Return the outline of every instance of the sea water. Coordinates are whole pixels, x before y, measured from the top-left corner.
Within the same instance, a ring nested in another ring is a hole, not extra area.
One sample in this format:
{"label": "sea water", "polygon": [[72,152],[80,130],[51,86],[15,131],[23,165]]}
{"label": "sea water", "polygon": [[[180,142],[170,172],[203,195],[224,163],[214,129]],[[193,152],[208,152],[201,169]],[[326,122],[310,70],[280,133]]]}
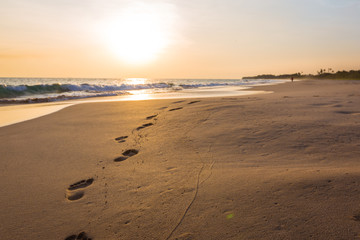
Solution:
{"label": "sea water", "polygon": [[72,99],[111,96],[115,96],[136,95],[140,92],[146,92],[147,95],[152,95],[154,99],[160,93],[169,95],[187,92],[202,92],[206,91],[210,92],[219,88],[230,87],[237,87],[240,89],[244,89],[259,85],[280,83],[284,80],[276,80],[262,79],[258,80],[236,79],[156,79],[134,78],[115,79],[105,78],[0,78],[0,103],[32,103],[62,101]]}
{"label": "sea water", "polygon": [[158,99],[195,98],[248,95],[251,94],[261,93],[261,91],[249,91],[249,88],[254,86],[274,84],[285,82],[284,80],[260,80],[226,79],[150,79],[138,78],[116,79],[107,79],[99,78],[95,79],[49,78],[0,78],[0,127],[6,126],[32,119],[55,112],[72,105],[81,103],[92,102],[124,101]]}

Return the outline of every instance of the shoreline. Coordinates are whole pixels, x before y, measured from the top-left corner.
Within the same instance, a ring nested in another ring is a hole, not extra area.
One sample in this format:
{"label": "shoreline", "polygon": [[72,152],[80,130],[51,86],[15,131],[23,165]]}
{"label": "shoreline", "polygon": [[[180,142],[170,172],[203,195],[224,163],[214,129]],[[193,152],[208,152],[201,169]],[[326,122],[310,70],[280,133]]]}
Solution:
{"label": "shoreline", "polygon": [[0,152],[2,168],[0,176],[1,236],[5,239],[63,239],[83,233],[94,240],[137,239],[354,239],[360,234],[358,196],[360,192],[360,166],[358,161],[360,141],[360,104],[360,81],[314,81],[310,80],[255,88],[274,92],[269,94],[193,99],[173,99],[145,101],[101,102],[78,104],[36,119],[0,128]]}
{"label": "shoreline", "polygon": [[265,92],[260,90],[254,91],[250,87],[249,89],[242,87],[215,87],[209,88],[186,90],[178,92],[164,93],[146,94],[146,93],[130,91],[135,93],[131,95],[116,96],[85,98],[76,99],[72,100],[58,101],[43,103],[15,104],[8,104],[0,105],[0,115],[6,116],[0,119],[0,127],[8,126],[14,124],[51,114],[73,105],[87,103],[104,102],[127,101],[155,100],[166,99],[180,99],[199,98],[239,96],[257,94],[264,94]]}

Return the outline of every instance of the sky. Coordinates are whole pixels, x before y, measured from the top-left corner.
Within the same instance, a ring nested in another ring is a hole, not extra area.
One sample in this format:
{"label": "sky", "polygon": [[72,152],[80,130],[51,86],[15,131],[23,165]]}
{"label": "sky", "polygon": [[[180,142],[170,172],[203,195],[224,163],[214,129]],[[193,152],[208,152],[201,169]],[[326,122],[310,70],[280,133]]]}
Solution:
{"label": "sky", "polygon": [[63,0],[0,0],[0,77],[73,77],[114,78],[136,77],[153,78],[237,78],[261,74],[277,74],[301,72],[314,74],[321,68],[340,70],[360,69],[360,0],[176,0],[87,0],[83,1]]}

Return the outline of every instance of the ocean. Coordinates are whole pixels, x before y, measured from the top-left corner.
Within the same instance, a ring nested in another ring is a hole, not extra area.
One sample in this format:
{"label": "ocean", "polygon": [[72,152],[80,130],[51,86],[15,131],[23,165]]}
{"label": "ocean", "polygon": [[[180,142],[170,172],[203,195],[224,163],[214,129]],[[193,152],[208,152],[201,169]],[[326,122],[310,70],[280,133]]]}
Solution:
{"label": "ocean", "polygon": [[275,84],[283,82],[285,80],[273,80],[265,79],[261,80],[233,79],[156,79],[134,78],[115,79],[107,78],[0,78],[0,103],[32,103],[62,101],[73,99],[110,96],[119,96],[136,94],[141,91],[147,94],[155,95],[159,93],[176,93],[188,90],[194,90],[215,89],[221,87],[238,87],[242,89],[246,89],[255,86],[267,84]]}

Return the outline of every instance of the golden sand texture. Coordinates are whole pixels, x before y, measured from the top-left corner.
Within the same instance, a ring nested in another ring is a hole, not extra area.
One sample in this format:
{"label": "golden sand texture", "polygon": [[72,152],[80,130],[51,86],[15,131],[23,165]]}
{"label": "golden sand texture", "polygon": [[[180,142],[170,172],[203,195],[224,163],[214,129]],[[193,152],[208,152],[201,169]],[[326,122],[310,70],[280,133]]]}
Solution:
{"label": "golden sand texture", "polygon": [[273,94],[218,98],[98,103],[79,104],[36,119],[0,128],[0,207],[0,239],[231,239],[357,239],[360,235],[360,207],[359,203],[360,185],[360,81],[312,81],[308,80],[273,86],[263,86],[258,89],[275,92]]}

